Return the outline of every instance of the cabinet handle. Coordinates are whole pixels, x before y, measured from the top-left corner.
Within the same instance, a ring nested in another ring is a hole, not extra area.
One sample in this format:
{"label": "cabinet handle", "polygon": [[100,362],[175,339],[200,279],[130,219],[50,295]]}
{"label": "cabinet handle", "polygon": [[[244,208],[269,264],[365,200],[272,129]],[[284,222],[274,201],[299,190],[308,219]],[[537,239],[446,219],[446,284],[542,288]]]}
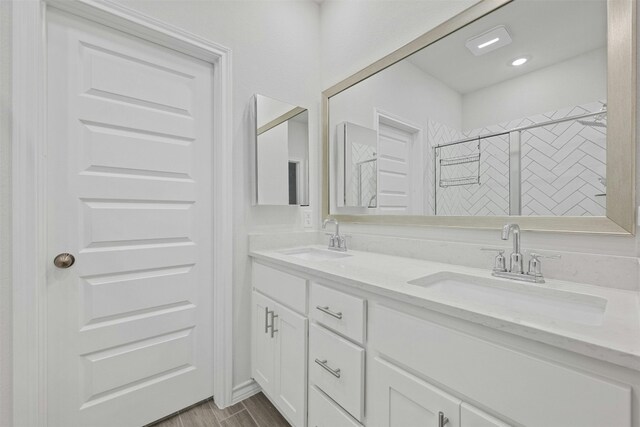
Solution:
{"label": "cabinet handle", "polygon": [[444,427],[449,421],[450,420],[446,417],[445,417],[444,413],[440,411],[438,414],[438,427]]}
{"label": "cabinet handle", "polygon": [[320,360],[316,358],[314,363],[316,363],[329,372],[334,376],[337,378],[341,378],[341,371],[339,368],[334,370],[327,365],[327,360]]}
{"label": "cabinet handle", "polygon": [[277,316],[279,315],[275,315],[274,311],[271,311],[271,325],[268,326],[271,328],[271,338],[273,338],[276,331],[277,333],[279,329],[275,329],[275,318],[279,317]]}
{"label": "cabinet handle", "polygon": [[265,327],[264,333],[268,333],[269,326],[268,323],[269,311],[268,307],[265,307],[265,312],[264,329]]}
{"label": "cabinet handle", "polygon": [[338,319],[342,319],[342,312],[334,312],[330,310],[328,306],[316,306],[316,309],[322,311],[322,312],[334,317]]}

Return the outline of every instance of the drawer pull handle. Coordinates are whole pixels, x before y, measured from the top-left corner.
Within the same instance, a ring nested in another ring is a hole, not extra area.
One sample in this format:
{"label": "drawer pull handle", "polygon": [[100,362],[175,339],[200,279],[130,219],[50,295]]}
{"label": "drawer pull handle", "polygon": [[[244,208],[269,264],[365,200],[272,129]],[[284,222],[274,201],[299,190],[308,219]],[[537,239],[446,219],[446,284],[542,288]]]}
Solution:
{"label": "drawer pull handle", "polygon": [[271,326],[270,324],[271,332],[270,337],[273,338],[275,333],[279,331],[278,329],[275,329],[275,318],[279,317],[277,316],[279,315],[275,315],[274,311],[271,311]]}
{"label": "drawer pull handle", "polygon": [[444,413],[440,411],[438,415],[438,427],[444,427],[447,423],[448,425],[449,420],[448,418],[444,416]]}
{"label": "drawer pull handle", "polygon": [[337,378],[341,378],[341,371],[339,368],[334,370],[327,365],[327,360],[320,360],[316,358],[315,362],[330,373]]}
{"label": "drawer pull handle", "polygon": [[322,312],[327,314],[338,319],[342,319],[342,312],[334,312],[330,310],[328,306],[316,306],[316,309],[322,311]]}
{"label": "drawer pull handle", "polygon": [[268,308],[269,307],[265,307],[265,312],[264,329],[265,329],[264,332],[265,334],[268,333],[269,326],[268,321],[269,314],[270,312]]}

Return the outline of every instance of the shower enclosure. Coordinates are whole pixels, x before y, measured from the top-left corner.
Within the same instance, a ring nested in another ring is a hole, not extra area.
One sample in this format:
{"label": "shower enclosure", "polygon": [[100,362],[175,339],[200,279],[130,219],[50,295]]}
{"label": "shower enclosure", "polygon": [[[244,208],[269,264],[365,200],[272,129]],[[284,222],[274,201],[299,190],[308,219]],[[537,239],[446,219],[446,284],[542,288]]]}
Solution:
{"label": "shower enclosure", "polygon": [[600,103],[596,112],[593,105],[577,107],[567,111],[558,111],[519,121],[516,125],[493,126],[499,130],[488,131],[484,129],[473,131],[468,135],[455,140],[432,145],[432,191],[434,215],[487,215],[604,216],[606,211],[606,104]]}

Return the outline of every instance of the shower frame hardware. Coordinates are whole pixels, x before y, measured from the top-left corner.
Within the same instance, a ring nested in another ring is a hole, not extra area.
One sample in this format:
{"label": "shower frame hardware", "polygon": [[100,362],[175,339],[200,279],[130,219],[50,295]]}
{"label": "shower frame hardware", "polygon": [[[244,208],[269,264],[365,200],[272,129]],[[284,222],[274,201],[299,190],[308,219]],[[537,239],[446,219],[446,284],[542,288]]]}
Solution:
{"label": "shower frame hardware", "polygon": [[607,112],[606,107],[603,107],[603,109],[597,112],[581,114],[547,121],[525,126],[514,128],[504,131],[489,133],[473,137],[465,138],[451,142],[437,145],[433,147],[434,150],[439,148],[456,145],[482,139],[487,139],[493,137],[507,135],[514,132],[520,132],[532,129],[570,121],[572,121],[595,116],[606,116]]}
{"label": "shower frame hardware", "polygon": [[374,195],[370,199],[368,205],[366,206],[362,203],[362,168],[363,164],[367,164],[375,161],[377,166],[377,157],[375,157],[370,159],[358,162],[356,164],[358,171],[358,200],[360,205],[368,208],[373,208],[377,206],[371,206],[371,201],[372,203],[373,198],[377,196],[377,178],[376,181],[376,187],[374,190]]}

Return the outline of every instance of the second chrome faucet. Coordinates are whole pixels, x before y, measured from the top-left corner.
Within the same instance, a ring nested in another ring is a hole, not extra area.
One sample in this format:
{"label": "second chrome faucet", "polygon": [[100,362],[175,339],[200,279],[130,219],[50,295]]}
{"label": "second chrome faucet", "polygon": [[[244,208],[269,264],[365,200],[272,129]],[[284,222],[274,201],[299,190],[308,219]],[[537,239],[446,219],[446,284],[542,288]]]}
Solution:
{"label": "second chrome faucet", "polygon": [[502,240],[508,240],[511,234],[513,237],[513,251],[509,258],[509,268],[507,269],[504,255],[504,250],[498,249],[483,248],[483,250],[497,251],[498,253],[494,259],[493,276],[529,282],[541,283],[545,282],[542,272],[540,258],[558,259],[561,256],[546,256],[535,253],[531,253],[527,271],[525,274],[523,263],[523,256],[521,246],[521,231],[519,225],[514,223],[509,223],[503,227],[501,236]]}
{"label": "second chrome faucet", "polygon": [[335,226],[335,234],[327,233],[325,234],[329,235],[329,244],[328,249],[333,250],[345,252],[347,251],[347,246],[345,237],[341,236],[339,232],[339,222],[335,219],[325,219],[322,226],[323,229],[326,229],[326,227],[329,223],[333,223]]}

